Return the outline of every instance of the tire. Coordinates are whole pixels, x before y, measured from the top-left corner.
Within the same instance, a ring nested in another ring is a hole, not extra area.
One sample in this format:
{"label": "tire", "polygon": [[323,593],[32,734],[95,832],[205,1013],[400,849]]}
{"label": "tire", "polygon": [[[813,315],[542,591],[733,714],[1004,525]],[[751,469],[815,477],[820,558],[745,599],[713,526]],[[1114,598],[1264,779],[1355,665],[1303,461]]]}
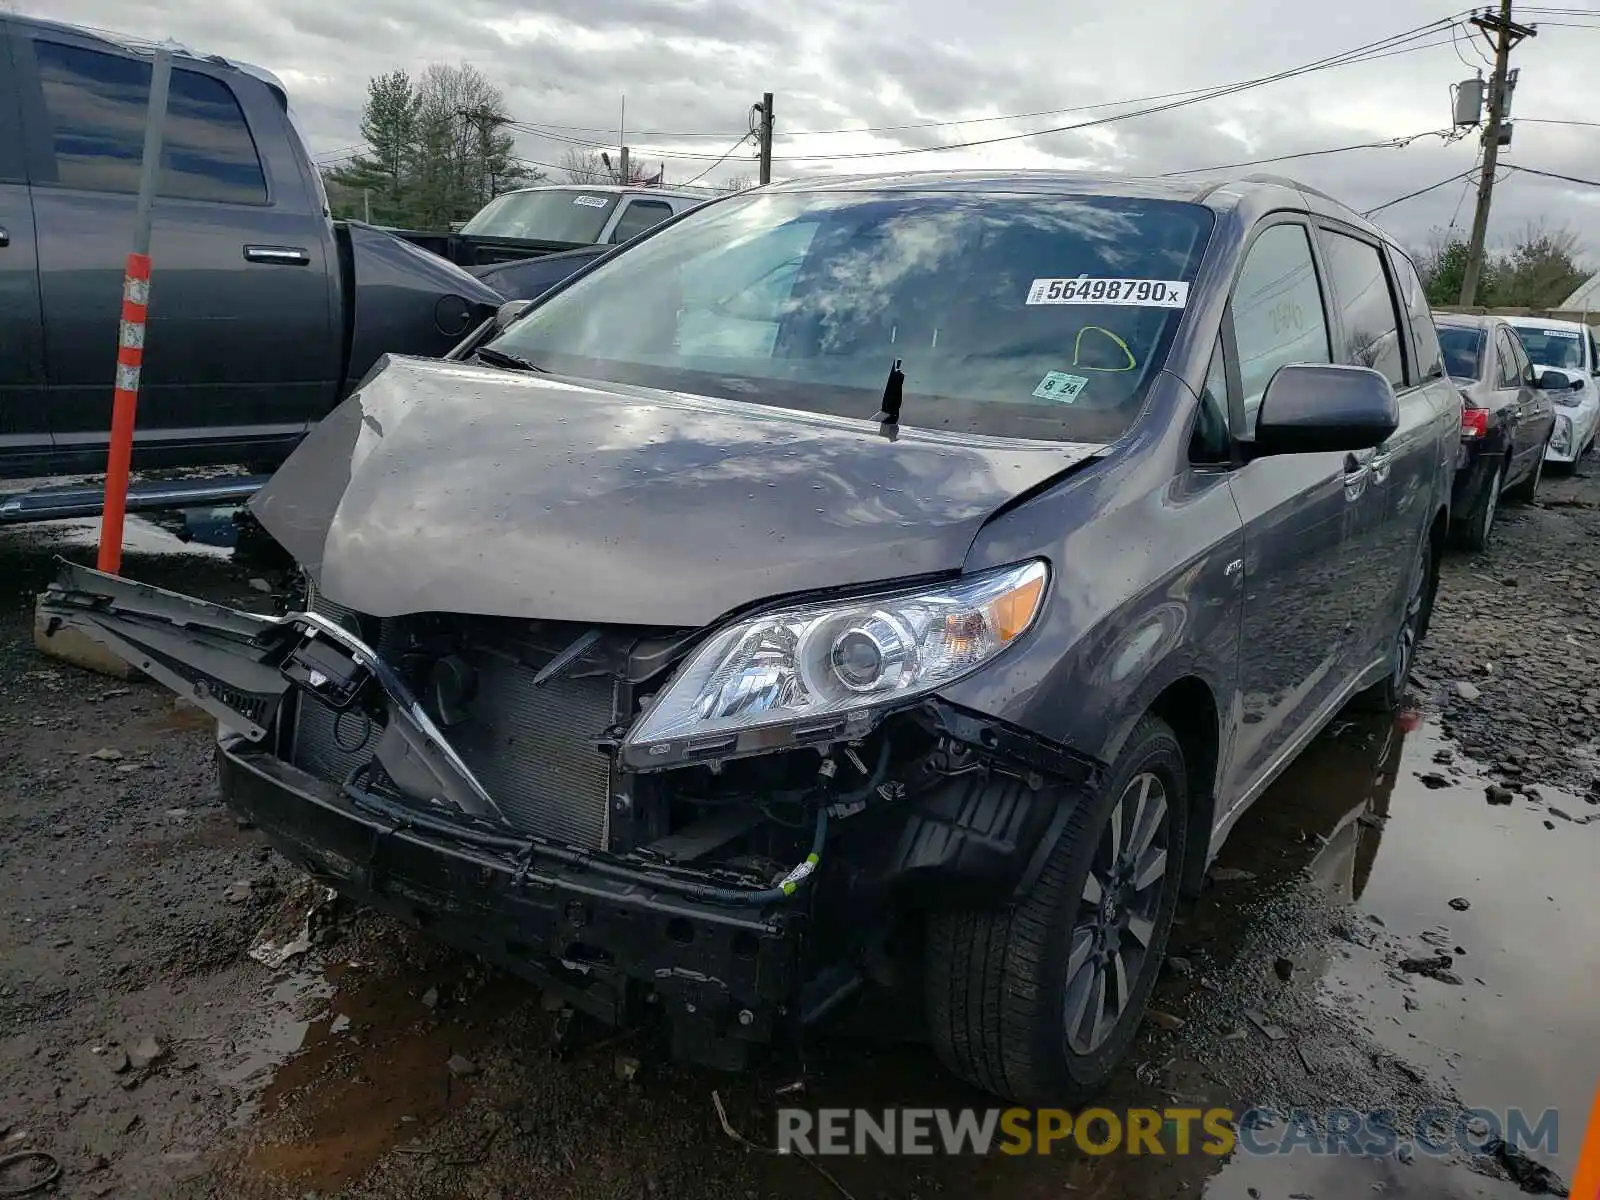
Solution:
{"label": "tire", "polygon": [[1453,527],[1455,538],[1461,548],[1468,551],[1481,552],[1487,548],[1497,511],[1504,470],[1504,462],[1497,462],[1492,475],[1481,496],[1470,511]]}
{"label": "tire", "polygon": [[[1525,479],[1506,491],[1506,496],[1520,504],[1530,504],[1534,502],[1541,481],[1545,460],[1541,452],[1530,475]],[[1570,470],[1576,471],[1576,460]]]}
{"label": "tire", "polygon": [[[1165,723],[1147,714],[1130,735],[1098,794],[1082,796],[1027,896],[1013,905],[986,911],[940,911],[929,915],[924,962],[925,1007],[932,1040],[942,1061],[957,1076],[1000,1097],[1019,1102],[1075,1105],[1091,1098],[1106,1084],[1133,1040],[1164,955],[1179,890],[1187,829],[1188,803],[1184,757],[1176,737]],[[1126,855],[1134,846],[1134,822],[1141,813],[1155,816],[1140,872],[1134,870],[1127,909],[1120,911],[1108,882],[1113,858],[1109,832],[1114,815],[1120,820],[1118,845]],[[1096,942],[1095,928],[1111,915],[1119,932],[1106,943]],[[1154,813],[1150,799],[1164,799],[1165,813]],[[1102,945],[1120,945],[1107,963]],[[1095,1007],[1099,1020],[1087,1020]]]}
{"label": "tire", "polygon": [[1404,705],[1409,677],[1419,649],[1430,624],[1438,586],[1440,558],[1431,538],[1423,546],[1422,560],[1413,571],[1413,579],[1391,649],[1390,672],[1384,680],[1360,693],[1355,703],[1363,710],[1388,714],[1396,713]]}

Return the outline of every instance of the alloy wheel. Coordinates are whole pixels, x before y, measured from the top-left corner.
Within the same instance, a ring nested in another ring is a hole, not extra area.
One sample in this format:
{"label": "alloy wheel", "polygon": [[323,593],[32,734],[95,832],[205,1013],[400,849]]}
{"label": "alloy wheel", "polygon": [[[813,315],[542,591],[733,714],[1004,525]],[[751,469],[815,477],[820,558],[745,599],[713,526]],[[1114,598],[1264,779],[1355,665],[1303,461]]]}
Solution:
{"label": "alloy wheel", "polygon": [[1419,640],[1422,614],[1431,572],[1431,562],[1429,552],[1425,547],[1416,585],[1408,598],[1396,642],[1392,690],[1397,701],[1403,696]]}
{"label": "alloy wheel", "polygon": [[1166,786],[1154,772],[1136,773],[1109,814],[1087,874],[1071,934],[1062,1017],[1067,1044],[1074,1053],[1088,1056],[1107,1041],[1125,1012],[1147,962],[1166,888],[1171,819]]}

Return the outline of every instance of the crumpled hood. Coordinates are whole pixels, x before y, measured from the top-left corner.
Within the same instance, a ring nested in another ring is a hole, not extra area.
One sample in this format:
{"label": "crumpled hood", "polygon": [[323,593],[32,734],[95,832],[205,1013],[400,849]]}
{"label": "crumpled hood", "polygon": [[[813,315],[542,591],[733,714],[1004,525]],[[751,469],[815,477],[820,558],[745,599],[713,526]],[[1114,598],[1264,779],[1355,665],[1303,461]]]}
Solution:
{"label": "crumpled hood", "polygon": [[998,506],[1097,452],[1099,446],[987,439],[904,428],[893,441],[870,422],[646,389],[499,370],[465,363],[393,357],[363,386],[318,425],[250,504],[253,513],[335,603],[381,618],[426,611],[679,627],[700,627],[733,608],[785,593],[958,570],[979,527]]}

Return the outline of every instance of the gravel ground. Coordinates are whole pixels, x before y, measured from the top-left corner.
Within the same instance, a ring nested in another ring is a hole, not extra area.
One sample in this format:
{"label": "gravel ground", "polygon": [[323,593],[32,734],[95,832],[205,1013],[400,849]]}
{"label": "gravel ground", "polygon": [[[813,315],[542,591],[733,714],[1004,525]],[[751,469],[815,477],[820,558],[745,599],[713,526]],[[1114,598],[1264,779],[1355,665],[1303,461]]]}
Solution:
{"label": "gravel ground", "polygon": [[[744,1198],[994,1196],[1495,1197],[1520,1195],[1516,1163],[1459,1155],[1446,1160],[1081,1156],[830,1160],[831,1182],[796,1158],[755,1154],[724,1133],[711,1102],[716,1090],[734,1127],[756,1142],[771,1140],[780,1089],[803,1077],[805,1106],[990,1105],[944,1075],[916,1041],[889,1039],[871,1011],[786,1059],[733,1078],[669,1066],[649,1033],[563,1024],[534,991],[385,920],[326,900],[234,821],[215,796],[207,725],[152,685],[109,680],[39,657],[29,641],[29,611],[56,551],[84,557],[81,524],[0,533],[0,1154],[39,1148],[60,1164],[62,1196],[301,1198]],[[1600,973],[1593,870],[1600,762],[1593,747],[1596,567],[1588,547],[1600,528],[1600,479],[1548,479],[1540,507],[1507,509],[1489,554],[1451,557],[1416,681],[1417,710],[1396,723],[1342,718],[1240,824],[1204,897],[1182,911],[1152,1020],[1106,1104],[1343,1105],[1413,1114],[1431,1105],[1562,1109],[1562,1138],[1548,1165],[1569,1174],[1600,1062],[1600,1019],[1585,998]],[[249,552],[183,547],[171,522],[137,525],[128,575],[246,605],[264,606],[278,566]],[[251,947],[307,932],[312,948],[276,971],[248,957]],[[1452,964],[1421,975],[1401,963],[1442,952]],[[0,1171],[0,1195],[27,1167]]]}

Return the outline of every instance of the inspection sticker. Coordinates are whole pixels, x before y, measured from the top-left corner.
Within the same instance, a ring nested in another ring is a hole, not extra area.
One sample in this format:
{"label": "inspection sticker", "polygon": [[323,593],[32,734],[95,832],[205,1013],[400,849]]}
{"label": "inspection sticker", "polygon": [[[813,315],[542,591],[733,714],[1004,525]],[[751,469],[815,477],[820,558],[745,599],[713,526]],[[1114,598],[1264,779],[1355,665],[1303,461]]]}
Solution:
{"label": "inspection sticker", "polygon": [[1052,400],[1071,404],[1089,383],[1088,378],[1055,371],[1050,371],[1033,391],[1032,396]]}
{"label": "inspection sticker", "polygon": [[1189,285],[1185,282],[1120,278],[1095,278],[1081,276],[1074,278],[1037,278],[1032,281],[1026,299],[1027,305],[1064,304],[1096,304],[1149,307],[1182,308],[1186,306]]}
{"label": "inspection sticker", "polygon": [[606,198],[586,195],[580,195],[575,197],[573,203],[577,205],[592,207],[605,207],[608,202]]}
{"label": "inspection sticker", "polygon": [[1530,327],[1530,332],[1536,332],[1546,337],[1557,337],[1577,340],[1580,335],[1577,331],[1540,327]]}

